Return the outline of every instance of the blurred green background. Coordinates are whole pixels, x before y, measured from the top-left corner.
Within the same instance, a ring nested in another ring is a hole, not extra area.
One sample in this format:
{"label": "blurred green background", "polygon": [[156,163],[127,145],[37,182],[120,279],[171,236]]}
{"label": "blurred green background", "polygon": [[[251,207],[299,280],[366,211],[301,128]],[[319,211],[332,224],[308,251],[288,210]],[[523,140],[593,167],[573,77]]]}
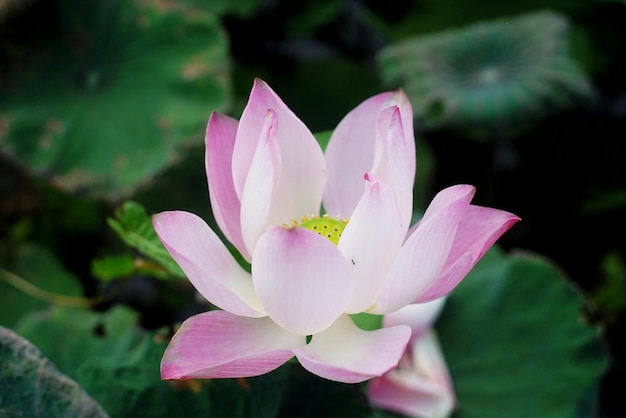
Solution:
{"label": "blurred green background", "polygon": [[[203,132],[210,113],[215,110],[239,118],[255,76],[265,80],[314,133],[332,130],[346,113],[370,95],[402,87],[413,103],[417,144],[416,213],[423,210],[437,190],[459,182],[477,185],[475,203],[511,211],[523,219],[499,241],[500,247],[473,275],[475,281],[454,294],[438,329],[459,393],[459,417],[546,416],[626,416],[621,397],[626,390],[626,349],[618,337],[626,333],[626,244],[625,235],[626,187],[626,1],[566,0],[520,2],[429,0],[212,1],[192,0],[0,0],[0,324],[28,338],[65,374],[78,382],[112,416],[184,416],[191,413],[212,416],[394,416],[369,409],[359,388],[331,383],[304,374],[293,364],[264,377],[238,381],[167,383],[158,380],[158,362],[174,325],[190,315],[208,309],[158,242],[148,216],[162,210],[180,209],[195,212],[213,225],[204,172]],[[500,283],[499,292],[473,312],[468,306],[481,292],[481,279]],[[507,316],[493,321],[490,338],[460,331],[490,321],[508,297]],[[553,354],[554,373],[544,376],[545,393],[536,394],[541,367]],[[30,400],[0,394],[0,414]],[[529,339],[537,345],[525,364],[517,356],[532,350],[524,345]],[[472,364],[463,359],[466,345],[475,340]],[[522,322],[521,332],[511,335],[505,331]],[[519,378],[521,387],[506,385]]]}

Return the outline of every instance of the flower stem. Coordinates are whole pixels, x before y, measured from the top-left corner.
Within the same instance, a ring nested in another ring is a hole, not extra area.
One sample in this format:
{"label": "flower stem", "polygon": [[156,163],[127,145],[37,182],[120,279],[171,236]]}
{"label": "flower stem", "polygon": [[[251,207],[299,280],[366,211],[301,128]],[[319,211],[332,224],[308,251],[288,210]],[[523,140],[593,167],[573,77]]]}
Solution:
{"label": "flower stem", "polygon": [[19,276],[7,270],[0,268],[0,278],[14,287],[31,296],[37,299],[43,300],[58,305],[72,307],[91,307],[103,299],[103,297],[91,298],[85,298],[62,295],[47,291],[36,286]]}

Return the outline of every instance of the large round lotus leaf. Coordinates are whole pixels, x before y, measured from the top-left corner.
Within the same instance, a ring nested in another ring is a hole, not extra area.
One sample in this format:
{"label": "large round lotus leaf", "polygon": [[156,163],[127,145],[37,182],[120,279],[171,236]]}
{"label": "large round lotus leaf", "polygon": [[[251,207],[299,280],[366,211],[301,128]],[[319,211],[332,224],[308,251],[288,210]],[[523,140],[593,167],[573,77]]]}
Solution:
{"label": "large round lotus leaf", "polygon": [[0,325],[0,415],[4,417],[44,417],[91,418],[108,417],[105,411],[71,379],[59,372],[49,360],[42,356],[41,352],[31,343],[14,332]]}
{"label": "large round lotus leaf", "polygon": [[200,143],[206,122],[212,110],[224,110],[230,100],[230,90],[227,41],[216,17],[196,11],[184,13],[167,8],[154,9],[149,2],[126,0],[97,1],[59,0],[50,19],[56,29],[37,45],[20,46],[25,49],[13,55],[7,73],[0,76],[0,149],[39,174],[51,177],[56,184],[71,190],[82,189],[113,196],[127,192],[176,159],[181,144],[192,140]]}
{"label": "large round lotus leaf", "polygon": [[542,11],[517,17],[480,22],[463,28],[409,38],[390,45],[379,54],[380,71],[387,84],[404,87],[414,106],[414,112],[421,125],[431,126],[446,125],[493,130],[510,128],[575,104],[591,95],[590,83],[568,54],[567,36],[568,22],[565,16],[554,12]]}
{"label": "large round lotus leaf", "polygon": [[605,357],[599,347],[598,330],[585,323],[581,315],[582,304],[576,293],[571,289],[559,270],[539,257],[526,255],[507,257],[493,250],[485,257],[452,294],[437,325],[442,347],[450,369],[458,399],[458,409],[454,416],[460,418],[524,418],[531,417],[554,418],[573,418],[581,406],[589,400],[605,367]]}

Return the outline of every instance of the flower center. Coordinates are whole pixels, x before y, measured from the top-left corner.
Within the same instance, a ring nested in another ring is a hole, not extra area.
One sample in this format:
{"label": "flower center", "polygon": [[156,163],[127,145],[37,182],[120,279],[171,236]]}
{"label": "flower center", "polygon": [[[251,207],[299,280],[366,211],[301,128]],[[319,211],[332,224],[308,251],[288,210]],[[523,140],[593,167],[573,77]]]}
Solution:
{"label": "flower center", "polygon": [[340,238],[345,227],[348,222],[347,220],[342,220],[331,218],[327,215],[320,217],[318,216],[310,218],[306,217],[302,219],[300,226],[316,233],[326,238],[336,245],[337,245]]}

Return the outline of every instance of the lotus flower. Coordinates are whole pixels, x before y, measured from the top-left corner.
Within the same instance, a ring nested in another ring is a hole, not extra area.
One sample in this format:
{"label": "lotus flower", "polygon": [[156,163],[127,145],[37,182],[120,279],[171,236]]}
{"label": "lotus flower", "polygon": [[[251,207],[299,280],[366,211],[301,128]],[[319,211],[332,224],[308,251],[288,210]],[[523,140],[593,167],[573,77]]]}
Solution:
{"label": "lotus flower", "polygon": [[[178,210],[156,214],[152,220],[160,239],[200,294],[220,309],[198,314],[184,321],[167,348],[160,367],[163,379],[250,377],[270,372],[295,356],[306,370],[330,380],[353,383],[379,376],[396,366],[411,335],[410,328],[404,324],[367,332],[356,326],[349,315],[365,312],[384,315],[408,304],[435,299],[451,291],[483,254],[518,218],[507,212],[469,205],[475,189],[465,184],[442,190],[431,203],[421,221],[408,233],[412,210],[412,189],[415,170],[415,157],[411,107],[403,91],[382,93],[363,102],[342,120],[331,136],[325,156],[310,131],[263,81],[256,80],[240,121],[217,113],[211,114],[206,133],[206,168],[211,204],[217,224],[227,239],[251,265],[251,273],[240,266],[212,229],[199,216]],[[323,200],[326,215],[318,217]]]}
{"label": "lotus flower", "polygon": [[432,325],[442,308],[445,298],[441,298],[427,303],[410,305],[384,317],[383,327],[405,324],[411,327],[412,335],[406,351],[396,368],[383,376],[372,379],[368,385],[367,396],[371,405],[403,414],[415,418],[441,418],[450,416],[455,406],[455,397],[449,373],[434,330]]}

